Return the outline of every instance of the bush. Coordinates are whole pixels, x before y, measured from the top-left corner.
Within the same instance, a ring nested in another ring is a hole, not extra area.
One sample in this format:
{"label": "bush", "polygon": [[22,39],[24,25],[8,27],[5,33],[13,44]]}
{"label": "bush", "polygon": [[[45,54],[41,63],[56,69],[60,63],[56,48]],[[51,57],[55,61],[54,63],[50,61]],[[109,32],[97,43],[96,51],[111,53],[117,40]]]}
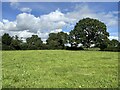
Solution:
{"label": "bush", "polygon": [[28,48],[28,47],[27,43],[22,43],[20,46],[21,50],[27,50]]}
{"label": "bush", "polygon": [[84,50],[89,51],[99,51],[101,49],[97,47],[92,47],[90,48],[84,48]]}
{"label": "bush", "polygon": [[102,52],[105,48],[107,48],[107,44],[106,43],[102,43],[99,47]]}
{"label": "bush", "polygon": [[83,47],[70,47],[66,46],[66,50],[84,50]]}
{"label": "bush", "polygon": [[117,47],[108,47],[103,50],[101,51],[111,51],[116,52],[120,52],[120,49]]}
{"label": "bush", "polygon": [[9,45],[3,44],[2,45],[2,50],[14,50],[14,48]]}

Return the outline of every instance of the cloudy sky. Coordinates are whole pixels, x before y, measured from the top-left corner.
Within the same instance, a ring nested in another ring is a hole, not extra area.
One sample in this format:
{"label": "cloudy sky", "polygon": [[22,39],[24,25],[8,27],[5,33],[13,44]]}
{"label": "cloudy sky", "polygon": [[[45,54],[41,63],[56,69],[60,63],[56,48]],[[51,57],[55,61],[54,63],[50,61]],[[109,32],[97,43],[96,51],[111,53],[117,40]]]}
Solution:
{"label": "cloudy sky", "polygon": [[48,38],[49,33],[54,32],[54,33],[62,31],[67,32],[68,32],[73,29],[76,23],[77,22],[81,19],[88,17],[98,19],[103,22],[107,25],[107,30],[110,34],[110,39],[118,39],[118,3],[116,2],[88,2],[84,3],[80,2],[52,2],[54,3],[48,2],[2,2],[2,19],[0,22],[0,35],[2,35],[4,33],[9,33],[11,36],[18,35],[18,36],[23,38],[24,39],[31,36],[31,35],[35,34],[42,38],[43,42],[44,41]]}

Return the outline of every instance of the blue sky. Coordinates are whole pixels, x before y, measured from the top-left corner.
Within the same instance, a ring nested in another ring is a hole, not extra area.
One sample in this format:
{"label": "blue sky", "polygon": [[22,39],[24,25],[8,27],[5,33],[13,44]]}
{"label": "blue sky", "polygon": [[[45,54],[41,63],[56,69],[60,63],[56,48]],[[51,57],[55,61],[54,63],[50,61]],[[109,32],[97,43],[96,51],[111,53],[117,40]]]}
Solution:
{"label": "blue sky", "polygon": [[56,32],[63,31],[68,32],[72,29],[73,29],[75,24],[81,19],[87,17],[98,19],[103,22],[107,25],[107,30],[110,34],[110,37],[108,38],[113,39],[113,38],[117,39],[118,37],[118,19],[117,21],[118,15],[118,3],[116,2],[85,2],[87,3],[77,2],[3,2],[2,5],[2,19],[4,19],[0,22],[0,26],[4,27],[2,28],[1,28],[0,32],[3,33],[7,32],[8,33],[11,35],[17,35],[20,37],[26,38],[32,35],[32,34],[36,34],[41,37],[44,41],[48,38],[48,34],[52,32]]}
{"label": "blue sky", "polygon": [[[19,2],[20,6],[18,7],[28,7],[32,9],[32,12],[30,12],[36,16],[41,16],[39,15],[47,14],[53,11],[54,11],[59,8],[63,13],[69,12],[74,10],[74,8],[76,5],[80,5],[83,3],[79,2],[81,3],[75,2],[70,2],[72,3],[68,2],[52,2],[54,3],[50,2],[52,3],[48,2],[31,2],[33,3],[29,2]],[[95,2],[97,3],[91,2],[87,2],[83,4],[87,4],[90,8],[95,10],[95,8],[97,12],[105,12],[114,11],[118,11],[118,3],[116,2],[111,2],[113,3],[109,2]],[[15,19],[17,15],[21,13],[22,12],[18,10],[14,7],[11,7],[10,2],[3,2],[2,6],[2,10],[3,12],[2,17],[9,20],[13,20]],[[66,10],[67,8],[68,10],[68,11]]]}

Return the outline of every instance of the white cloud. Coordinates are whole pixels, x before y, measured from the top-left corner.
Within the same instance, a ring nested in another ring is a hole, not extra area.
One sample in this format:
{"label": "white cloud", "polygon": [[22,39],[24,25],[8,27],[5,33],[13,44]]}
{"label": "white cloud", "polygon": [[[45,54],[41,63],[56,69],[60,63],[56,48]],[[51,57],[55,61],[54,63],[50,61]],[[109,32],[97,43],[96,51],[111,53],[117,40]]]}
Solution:
{"label": "white cloud", "polygon": [[2,30],[4,25],[1,21],[0,24],[0,30]]}
{"label": "white cloud", "polygon": [[11,2],[10,5],[11,7],[18,10],[22,12],[30,13],[32,10],[31,8],[25,7],[21,7],[21,4],[19,2],[15,1],[13,2]]}
{"label": "white cloud", "polygon": [[110,40],[114,39],[118,40],[118,36],[110,36],[109,38]]}
{"label": "white cloud", "polygon": [[56,10],[56,11],[50,13],[46,15],[43,15],[39,17],[35,17],[34,15],[26,13],[22,13],[18,15],[17,16],[15,21],[9,21],[4,19],[3,21],[4,22],[0,24],[4,27],[1,28],[6,31],[10,31],[8,32],[12,35],[19,35],[17,36],[22,37],[24,38],[29,37],[33,34],[35,34],[42,38],[42,40],[44,40],[45,41],[48,37],[49,33],[56,33],[62,31],[62,28],[67,25],[68,21],[69,18],[66,18],[63,13],[59,12],[61,11]]}
{"label": "white cloud", "polygon": [[25,42],[26,38],[30,37],[36,33],[30,32],[28,31],[30,30],[25,30],[23,31],[7,31],[7,33],[8,33],[12,36],[18,35],[17,36],[24,41],[22,42]]}
{"label": "white cloud", "polygon": [[5,23],[3,29],[4,30],[9,30],[10,31],[18,29],[16,27],[16,22],[8,22],[10,23]]}
{"label": "white cloud", "polygon": [[16,1],[12,2],[11,1],[10,5],[12,8],[19,9],[19,4],[20,6],[19,2],[14,2]]}
{"label": "white cloud", "polygon": [[3,23],[9,23],[9,20],[5,19],[3,19]]}
{"label": "white cloud", "polygon": [[25,38],[30,37],[35,33],[29,32],[29,30],[23,30],[25,31],[21,31],[17,32],[18,36],[21,37]]}
{"label": "white cloud", "polygon": [[113,16],[116,14],[117,16],[117,13],[116,11],[106,13],[104,12],[97,12],[96,10],[92,10],[89,6],[88,8],[88,5],[82,4],[84,5],[78,5],[76,6],[74,11],[70,12],[69,11],[66,15],[67,17],[76,19],[76,21],[80,20],[80,19],[88,17],[98,19],[106,24],[108,27],[117,26],[118,22],[118,17],[116,16]]}
{"label": "white cloud", "polygon": [[58,10],[54,11],[56,12],[52,12],[47,15],[43,15],[41,16],[42,20],[57,21],[62,21],[60,20],[64,18],[64,14],[62,13]]}
{"label": "white cloud", "polygon": [[62,29],[57,29],[50,32],[51,33],[57,33],[62,31]]}
{"label": "white cloud", "polygon": [[37,24],[39,20],[39,16],[38,18],[33,15],[25,13],[23,13],[19,14],[16,18],[16,21],[17,25],[16,25],[18,30],[20,31],[23,30],[30,30],[32,32],[37,32],[37,30],[39,27],[38,28]]}
{"label": "white cloud", "polygon": [[20,8],[20,11],[25,12],[27,12],[29,13],[33,10],[30,8],[23,7],[25,8]]}
{"label": "white cloud", "polygon": [[[0,27],[3,27],[2,28],[2,30],[8,30],[9,31],[16,30],[16,21],[12,21],[10,22],[9,20],[3,19],[3,22],[0,22]],[[1,29],[1,28],[0,28],[0,29]]]}

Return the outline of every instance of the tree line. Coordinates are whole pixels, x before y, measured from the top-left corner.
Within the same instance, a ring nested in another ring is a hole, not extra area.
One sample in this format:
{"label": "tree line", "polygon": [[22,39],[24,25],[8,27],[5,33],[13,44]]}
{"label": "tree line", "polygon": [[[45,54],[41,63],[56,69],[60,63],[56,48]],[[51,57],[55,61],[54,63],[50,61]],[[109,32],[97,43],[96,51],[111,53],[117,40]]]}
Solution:
{"label": "tree line", "polygon": [[[69,34],[65,33],[66,32],[50,33],[48,38],[44,44],[40,37],[37,36],[39,35],[32,35],[32,36],[27,38],[25,43],[16,35],[11,37],[8,33],[6,33],[3,35],[2,36],[2,50],[36,50],[53,49],[59,49],[76,50],[83,50],[85,48],[91,48],[91,46],[95,48],[100,48],[100,50],[109,51],[120,51],[119,45],[120,47],[120,42],[118,40],[112,39],[114,40],[109,40],[108,37],[109,37],[109,33],[107,32],[107,28],[105,24],[102,22],[96,19],[88,18],[84,18],[80,20],[77,22],[73,30],[70,31]],[[66,46],[69,44],[71,46]]]}

